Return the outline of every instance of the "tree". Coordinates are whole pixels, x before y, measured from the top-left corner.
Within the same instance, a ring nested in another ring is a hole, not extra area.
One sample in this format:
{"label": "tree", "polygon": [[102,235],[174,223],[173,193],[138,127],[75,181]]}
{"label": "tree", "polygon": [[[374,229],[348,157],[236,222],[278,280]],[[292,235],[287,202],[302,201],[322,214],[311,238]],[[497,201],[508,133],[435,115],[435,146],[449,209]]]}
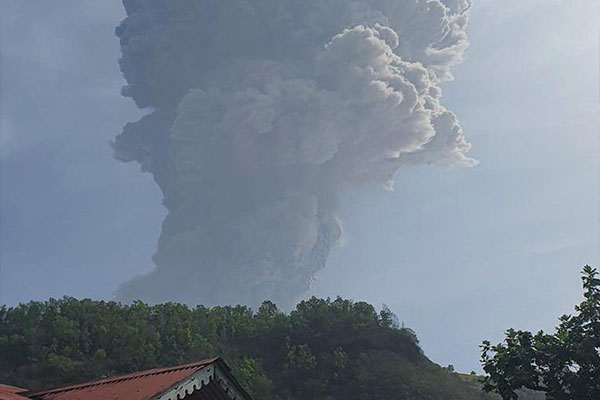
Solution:
{"label": "tree", "polygon": [[584,301],[575,307],[576,315],[563,315],[554,334],[547,334],[541,331],[536,334],[526,331],[507,330],[504,342],[494,346],[488,341],[484,341],[482,347],[482,362],[484,371],[488,374],[484,382],[484,390],[497,392],[506,400],[513,400],[518,398],[516,391],[525,388],[545,392],[548,400],[600,400],[600,281],[597,270],[585,265],[582,275],[584,294]]}
{"label": "tree", "polygon": [[199,306],[192,309],[184,305],[173,303],[150,306],[140,302],[129,305],[110,302],[65,298],[43,302],[32,302],[9,308],[0,305],[0,382],[33,389],[39,389],[74,383],[151,368],[181,364],[218,355],[225,358],[242,384],[258,400],[327,400],[342,398],[346,400],[431,399],[479,400],[493,398],[489,396],[482,397],[479,389],[463,382],[459,376],[449,373],[425,357],[412,330],[396,326],[396,318],[388,309],[379,313],[370,304],[337,298],[333,300],[312,298],[302,302],[290,314],[282,312],[271,302],[266,302],[255,312],[243,306],[207,307]]}

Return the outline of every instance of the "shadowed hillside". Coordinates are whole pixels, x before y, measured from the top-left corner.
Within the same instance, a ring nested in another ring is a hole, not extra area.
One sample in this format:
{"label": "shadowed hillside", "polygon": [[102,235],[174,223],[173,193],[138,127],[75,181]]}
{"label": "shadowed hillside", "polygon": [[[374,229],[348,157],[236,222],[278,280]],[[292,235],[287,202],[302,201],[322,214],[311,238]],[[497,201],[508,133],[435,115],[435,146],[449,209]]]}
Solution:
{"label": "shadowed hillside", "polygon": [[333,301],[314,298],[300,303],[289,315],[279,311],[273,303],[266,302],[255,312],[246,307],[189,308],[183,305],[171,303],[151,307],[141,303],[125,306],[118,303],[66,298],[44,302],[33,302],[13,308],[0,307],[0,382],[31,388],[43,388],[159,366],[173,365],[217,355],[223,355],[233,367],[235,373],[256,399],[465,399],[494,399],[491,395],[481,393],[480,388],[432,362],[424,355],[412,330],[398,327],[393,314],[385,309],[379,313],[369,304],[339,299]]}

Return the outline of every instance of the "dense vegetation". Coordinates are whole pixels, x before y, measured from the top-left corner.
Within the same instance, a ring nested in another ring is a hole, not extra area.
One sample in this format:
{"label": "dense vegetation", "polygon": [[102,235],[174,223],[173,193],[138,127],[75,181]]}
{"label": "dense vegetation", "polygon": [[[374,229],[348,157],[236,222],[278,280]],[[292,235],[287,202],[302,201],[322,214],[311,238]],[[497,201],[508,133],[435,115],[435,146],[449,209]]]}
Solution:
{"label": "dense vegetation", "polygon": [[560,318],[560,323],[554,334],[547,334],[541,331],[536,334],[526,331],[507,330],[504,342],[493,346],[487,340],[482,347],[482,361],[484,369],[488,374],[484,382],[485,390],[498,392],[504,400],[518,399],[518,389],[527,388],[545,393],[548,400],[600,400],[600,281],[597,270],[585,265],[583,272],[584,301],[575,307],[576,315],[565,315]]}
{"label": "dense vegetation", "polygon": [[265,302],[256,313],[245,307],[189,308],[181,304],[146,305],[140,302],[126,307],[117,303],[65,298],[43,302],[31,302],[14,308],[0,307],[0,382],[31,388],[43,388],[159,366],[168,366],[217,355],[222,355],[233,368],[236,375],[257,399],[445,399],[492,399],[475,387],[465,383],[455,374],[431,362],[423,355],[414,332],[395,323],[393,314],[386,309],[378,313],[370,304],[339,299],[333,301],[314,298],[300,303],[290,315],[280,312],[273,303]]}

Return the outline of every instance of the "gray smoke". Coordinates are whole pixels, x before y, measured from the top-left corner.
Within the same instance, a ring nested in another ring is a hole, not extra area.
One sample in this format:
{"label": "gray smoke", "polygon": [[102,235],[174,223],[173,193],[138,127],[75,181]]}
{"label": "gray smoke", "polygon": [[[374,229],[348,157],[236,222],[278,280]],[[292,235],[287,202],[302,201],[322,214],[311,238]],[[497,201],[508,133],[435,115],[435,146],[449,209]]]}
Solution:
{"label": "gray smoke", "polygon": [[208,305],[228,303],[257,304],[268,298],[288,307],[308,290],[317,272],[325,266],[329,253],[342,236],[342,225],[336,214],[338,194],[344,186],[364,183],[392,188],[395,173],[403,164],[420,163],[473,166],[475,162],[464,154],[470,149],[455,115],[441,105],[440,83],[452,79],[449,68],[460,61],[468,44],[465,32],[471,0],[123,0],[127,16],[116,31],[122,45],[121,69],[128,84],[121,92],[150,113],[137,122],[127,124],[113,144],[118,160],[137,162],[154,177],[164,195],[164,204],[168,211],[154,258],[156,270],[121,285],[117,296],[122,300],[171,301]]}

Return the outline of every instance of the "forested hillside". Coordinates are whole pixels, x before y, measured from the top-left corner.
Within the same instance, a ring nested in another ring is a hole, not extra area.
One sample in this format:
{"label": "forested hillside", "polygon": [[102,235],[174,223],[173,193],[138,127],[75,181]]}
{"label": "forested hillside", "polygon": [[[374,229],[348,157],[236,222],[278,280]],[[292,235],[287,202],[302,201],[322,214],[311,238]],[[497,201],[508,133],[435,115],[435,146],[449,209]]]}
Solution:
{"label": "forested hillside", "polygon": [[378,313],[370,304],[339,299],[333,301],[314,298],[300,303],[290,314],[281,313],[273,303],[266,302],[255,312],[245,307],[190,308],[179,304],[149,306],[141,303],[125,306],[118,303],[65,298],[43,302],[31,302],[14,308],[0,307],[0,382],[30,388],[43,388],[160,366],[169,366],[218,355],[223,356],[233,368],[236,375],[257,399],[367,399],[371,400],[384,399],[491,399],[495,397],[481,393],[476,386],[465,383],[458,376],[428,360],[420,349],[415,333],[394,323],[394,316],[386,309]]}

